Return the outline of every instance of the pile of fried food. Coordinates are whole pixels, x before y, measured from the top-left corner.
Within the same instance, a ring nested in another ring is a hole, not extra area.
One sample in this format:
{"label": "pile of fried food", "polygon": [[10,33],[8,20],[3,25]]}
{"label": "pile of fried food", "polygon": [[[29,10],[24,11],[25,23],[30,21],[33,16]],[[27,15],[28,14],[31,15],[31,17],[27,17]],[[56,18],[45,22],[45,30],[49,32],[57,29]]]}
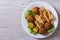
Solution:
{"label": "pile of fried food", "polygon": [[45,34],[51,32],[53,32],[54,28],[54,27],[53,23],[54,19],[53,15],[49,9],[45,9],[42,5],[42,7],[34,7],[26,12],[26,13],[25,17],[28,23],[28,28],[30,29],[30,33],[35,34],[39,34],[37,33],[41,34]]}

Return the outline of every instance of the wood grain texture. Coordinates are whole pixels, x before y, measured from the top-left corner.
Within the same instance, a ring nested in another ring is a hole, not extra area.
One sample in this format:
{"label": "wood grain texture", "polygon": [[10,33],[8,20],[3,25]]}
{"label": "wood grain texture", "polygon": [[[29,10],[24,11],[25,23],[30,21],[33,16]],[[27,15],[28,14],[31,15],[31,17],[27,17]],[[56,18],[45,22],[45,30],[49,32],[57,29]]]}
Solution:
{"label": "wood grain texture", "polygon": [[59,21],[60,19],[60,0],[0,0],[0,40],[60,40],[60,20],[59,23],[58,27],[54,34],[47,38],[41,39],[37,39],[32,37],[27,34],[26,33],[23,29],[21,23],[21,16],[23,15],[21,15],[25,7],[31,3],[32,2],[41,1],[45,1],[49,3],[55,8],[58,13]]}

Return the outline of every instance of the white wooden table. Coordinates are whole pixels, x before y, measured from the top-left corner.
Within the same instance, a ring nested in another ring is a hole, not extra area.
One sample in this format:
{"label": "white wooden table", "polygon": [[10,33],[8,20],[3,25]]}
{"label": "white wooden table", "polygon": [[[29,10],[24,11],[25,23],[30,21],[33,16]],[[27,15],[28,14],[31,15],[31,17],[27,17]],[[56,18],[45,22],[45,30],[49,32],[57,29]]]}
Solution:
{"label": "white wooden table", "polygon": [[0,0],[0,40],[60,40],[60,22],[57,29],[54,34],[47,38],[41,39],[37,39],[32,37],[27,34],[26,33],[23,29],[21,23],[21,15],[25,7],[30,4],[30,3],[36,1],[34,2],[39,1],[45,1],[49,3],[57,10],[59,17],[59,23],[60,21],[60,0]]}

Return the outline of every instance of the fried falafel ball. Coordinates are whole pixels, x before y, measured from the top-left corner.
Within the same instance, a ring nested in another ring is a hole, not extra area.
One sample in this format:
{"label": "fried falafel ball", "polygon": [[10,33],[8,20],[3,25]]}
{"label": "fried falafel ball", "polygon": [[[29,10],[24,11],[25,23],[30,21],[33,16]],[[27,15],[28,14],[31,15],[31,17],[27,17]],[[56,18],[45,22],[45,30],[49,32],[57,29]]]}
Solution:
{"label": "fried falafel ball", "polygon": [[33,7],[32,10],[33,13],[38,14],[39,12],[39,7]]}
{"label": "fried falafel ball", "polygon": [[51,23],[50,22],[46,22],[45,25],[45,29],[50,29],[51,27]]}
{"label": "fried falafel ball", "polygon": [[30,14],[27,18],[28,21],[30,22],[34,21],[34,17],[31,15]]}
{"label": "fried falafel ball", "polygon": [[40,35],[41,34],[45,34],[47,30],[43,27],[42,26],[39,30]]}

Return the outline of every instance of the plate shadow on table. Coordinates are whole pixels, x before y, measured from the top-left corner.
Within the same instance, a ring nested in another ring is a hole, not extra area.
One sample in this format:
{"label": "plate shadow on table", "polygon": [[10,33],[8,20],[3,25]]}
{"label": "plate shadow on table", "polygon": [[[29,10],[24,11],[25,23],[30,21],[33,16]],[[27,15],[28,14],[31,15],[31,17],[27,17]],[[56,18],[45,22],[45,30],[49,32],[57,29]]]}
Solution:
{"label": "plate shadow on table", "polygon": [[59,31],[60,27],[59,28],[60,24],[60,20],[59,22],[60,18],[60,15],[57,9],[56,10],[58,14],[58,26],[56,30],[53,34],[46,38],[39,38],[36,40],[49,40],[47,39],[52,40],[56,39],[55,38],[60,36],[60,29]]}

